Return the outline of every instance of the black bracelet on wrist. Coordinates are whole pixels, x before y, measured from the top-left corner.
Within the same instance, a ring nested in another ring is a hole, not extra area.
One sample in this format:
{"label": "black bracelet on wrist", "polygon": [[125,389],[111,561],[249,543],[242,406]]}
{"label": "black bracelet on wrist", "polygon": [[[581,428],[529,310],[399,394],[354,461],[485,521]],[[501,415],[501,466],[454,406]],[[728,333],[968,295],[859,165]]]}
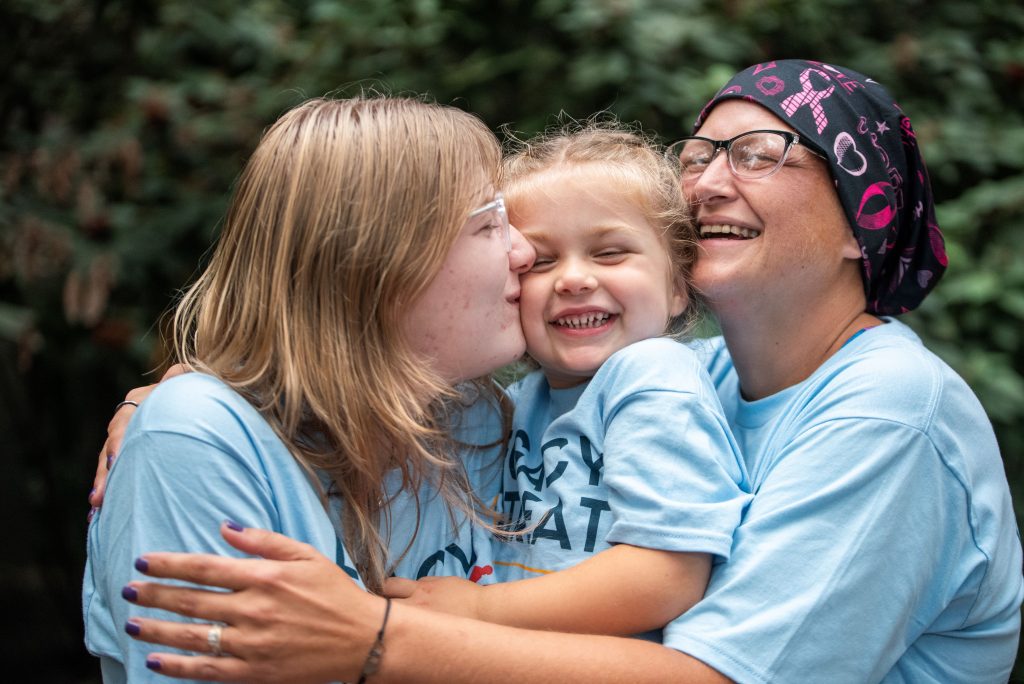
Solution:
{"label": "black bracelet on wrist", "polygon": [[382,622],[381,627],[377,634],[376,638],[369,651],[357,684],[365,684],[368,677],[376,673],[379,668],[384,649],[384,634],[387,624],[391,606],[391,598],[386,599],[384,616]]}

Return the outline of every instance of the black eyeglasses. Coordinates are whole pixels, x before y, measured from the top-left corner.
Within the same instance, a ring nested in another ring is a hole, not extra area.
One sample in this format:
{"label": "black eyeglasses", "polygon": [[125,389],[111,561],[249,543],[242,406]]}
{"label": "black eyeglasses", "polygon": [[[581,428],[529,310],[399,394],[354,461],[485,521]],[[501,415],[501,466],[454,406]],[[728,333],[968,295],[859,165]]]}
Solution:
{"label": "black eyeglasses", "polygon": [[[727,140],[718,140],[697,136],[689,136],[667,147],[666,154],[679,167],[683,181],[692,181],[700,177],[714,159],[719,150],[725,150],[731,172],[738,178],[747,179],[765,178],[777,172],[784,164],[792,147],[801,142],[798,135],[787,131],[769,130],[756,130],[746,132]],[[818,156],[822,156],[805,145],[804,148]]]}

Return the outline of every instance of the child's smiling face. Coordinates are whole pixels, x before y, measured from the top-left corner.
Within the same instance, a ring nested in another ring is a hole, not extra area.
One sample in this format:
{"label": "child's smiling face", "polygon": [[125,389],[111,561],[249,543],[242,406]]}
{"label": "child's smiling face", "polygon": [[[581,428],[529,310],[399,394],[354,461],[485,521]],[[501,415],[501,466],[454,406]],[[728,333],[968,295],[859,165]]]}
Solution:
{"label": "child's smiling face", "polygon": [[532,269],[521,276],[521,317],[529,354],[538,362],[552,387],[569,387],[590,379],[608,357],[628,344],[663,334],[671,318],[683,313],[688,301],[676,286],[665,238],[652,227],[629,189],[625,189],[596,164],[543,171],[528,193],[518,193],[510,205],[511,221],[536,248],[537,257]]}

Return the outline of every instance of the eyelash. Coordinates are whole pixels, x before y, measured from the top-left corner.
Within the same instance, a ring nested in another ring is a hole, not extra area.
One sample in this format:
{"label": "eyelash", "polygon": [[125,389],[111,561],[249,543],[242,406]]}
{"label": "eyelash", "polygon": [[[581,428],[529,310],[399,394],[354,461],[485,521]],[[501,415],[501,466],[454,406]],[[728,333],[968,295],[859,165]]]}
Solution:
{"label": "eyelash", "polygon": [[[536,256],[531,272],[542,272],[555,263],[557,259],[553,257]],[[594,254],[593,257],[598,259],[607,258],[613,258],[622,257],[628,254],[628,250],[622,249],[606,249]]]}
{"label": "eyelash", "polygon": [[553,265],[555,261],[553,258],[543,258],[538,257],[535,260],[533,265],[530,270],[530,272],[542,272],[548,267]]}

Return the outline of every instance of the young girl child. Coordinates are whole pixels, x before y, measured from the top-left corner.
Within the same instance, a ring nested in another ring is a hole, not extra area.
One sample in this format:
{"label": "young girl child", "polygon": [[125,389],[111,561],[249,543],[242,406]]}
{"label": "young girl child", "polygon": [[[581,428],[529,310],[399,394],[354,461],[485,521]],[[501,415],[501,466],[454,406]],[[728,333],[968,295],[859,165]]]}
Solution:
{"label": "young girl child", "polygon": [[505,161],[503,183],[512,221],[538,252],[533,268],[521,277],[521,317],[529,354],[540,368],[510,388],[516,408],[497,506],[514,532],[495,551],[495,580],[522,580],[482,587],[449,578],[430,578],[417,583],[391,579],[386,591],[424,606],[512,626],[610,634],[631,634],[662,627],[703,597],[713,558],[728,559],[734,530],[749,499],[744,468],[715,391],[701,363],[689,348],[663,335],[681,332],[692,317],[695,295],[688,278],[697,250],[696,234],[673,169],[653,146],[636,134],[609,125],[593,125],[532,140]]}

